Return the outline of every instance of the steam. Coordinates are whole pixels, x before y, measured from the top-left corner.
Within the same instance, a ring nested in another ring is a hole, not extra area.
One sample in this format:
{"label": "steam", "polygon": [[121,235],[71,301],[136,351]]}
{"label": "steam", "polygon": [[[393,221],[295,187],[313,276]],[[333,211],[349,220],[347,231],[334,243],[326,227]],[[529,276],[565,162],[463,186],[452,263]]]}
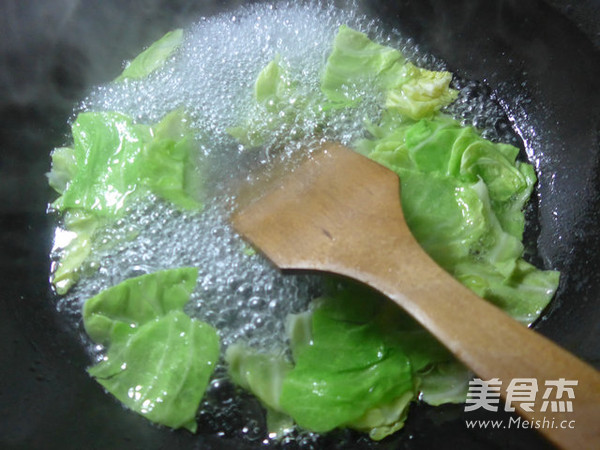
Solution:
{"label": "steam", "polygon": [[133,58],[145,47],[171,29],[185,26],[202,15],[210,15],[240,3],[240,1],[150,0],[123,1],[117,0],[85,1],[79,0],[1,0],[0,5],[0,127],[1,156],[0,167],[0,213],[18,214],[23,213],[43,214],[48,202],[53,198],[44,175],[49,169],[49,153],[53,147],[68,144],[68,119],[77,105],[95,85],[107,83],[120,73],[124,61]]}
{"label": "steam", "polygon": [[147,45],[171,29],[186,25],[201,15],[209,15],[242,2],[142,0],[127,2],[108,0],[93,2],[77,0],[33,0],[25,2],[17,0],[4,0],[0,5],[0,107],[16,106],[57,107],[72,109],[74,103],[89,87],[109,81],[121,71],[123,61],[131,58]]}

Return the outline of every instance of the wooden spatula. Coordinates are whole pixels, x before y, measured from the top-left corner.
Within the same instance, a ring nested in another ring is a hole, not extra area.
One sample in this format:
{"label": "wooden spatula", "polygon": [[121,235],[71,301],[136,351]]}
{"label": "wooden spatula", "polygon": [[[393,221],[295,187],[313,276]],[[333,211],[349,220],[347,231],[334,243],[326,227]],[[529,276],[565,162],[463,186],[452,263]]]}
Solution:
{"label": "wooden spatula", "polygon": [[[520,324],[491,304],[481,299],[454,279],[434,262],[420,247],[406,225],[401,208],[398,176],[384,167],[338,144],[326,144],[292,172],[273,182],[259,198],[237,210],[232,217],[233,227],[281,269],[303,269],[325,271],[344,275],[360,281],[380,291],[402,307],[443,343],[465,364],[484,380],[499,379],[502,383],[501,395],[506,401],[508,384],[525,378],[528,384],[534,379],[538,389],[533,408],[514,400],[508,403],[536,428],[559,447],[578,449],[600,449],[600,373],[542,336]],[[546,381],[576,381],[571,399],[565,391],[559,399],[555,390],[546,394]]]}

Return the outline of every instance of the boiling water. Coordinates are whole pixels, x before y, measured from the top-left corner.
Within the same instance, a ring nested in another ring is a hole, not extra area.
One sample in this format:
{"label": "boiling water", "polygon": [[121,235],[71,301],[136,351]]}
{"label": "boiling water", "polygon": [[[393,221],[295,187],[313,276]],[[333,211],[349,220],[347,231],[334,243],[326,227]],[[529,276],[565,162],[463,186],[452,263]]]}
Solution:
{"label": "boiling water", "polygon": [[[294,76],[300,92],[307,95],[318,92],[321,71],[339,26],[345,24],[364,32],[377,41],[400,49],[418,65],[441,70],[444,65],[393,32],[387,33],[377,22],[354,12],[358,8],[348,8],[343,11],[315,4],[301,5],[281,3],[276,6],[260,5],[201,20],[186,30],[183,44],[163,68],[141,81],[131,81],[99,87],[81,104],[81,111],[115,110],[126,113],[145,123],[153,123],[175,108],[183,107],[192,119],[202,151],[203,164],[207,167],[205,186],[206,207],[202,212],[182,212],[151,196],[130,206],[124,218],[96,236],[94,253],[89,263],[97,270],[83,278],[59,303],[59,308],[77,318],[83,302],[100,291],[133,276],[165,269],[192,265],[199,268],[198,284],[187,307],[188,314],[216,326],[221,338],[222,349],[239,340],[261,349],[277,351],[285,347],[284,320],[287,314],[303,310],[320,289],[320,278],[315,275],[282,275],[261,257],[252,253],[230,227],[227,218],[232,199],[224,187],[237,179],[247,178],[247,157],[259,164],[274,158],[274,148],[283,146],[286,157],[298,150],[290,136],[310,135],[322,118],[318,109],[302,122],[274,131],[270,140],[259,150],[245,148],[234,141],[226,131],[248,114],[253,103],[253,86],[259,71],[275,58]],[[224,379],[225,368],[220,365],[202,408],[200,426],[211,422],[210,431],[262,440],[257,418],[239,421],[240,402]],[[478,125],[492,139],[511,139],[512,130],[497,106],[477,83],[460,82],[461,94],[450,112],[464,121]],[[321,138],[347,144],[363,134],[365,117],[374,117],[377,101],[376,95],[365,95],[373,101],[366,101],[361,108],[340,112],[328,119],[328,126]],[[303,443],[319,439],[311,434],[300,434]]]}

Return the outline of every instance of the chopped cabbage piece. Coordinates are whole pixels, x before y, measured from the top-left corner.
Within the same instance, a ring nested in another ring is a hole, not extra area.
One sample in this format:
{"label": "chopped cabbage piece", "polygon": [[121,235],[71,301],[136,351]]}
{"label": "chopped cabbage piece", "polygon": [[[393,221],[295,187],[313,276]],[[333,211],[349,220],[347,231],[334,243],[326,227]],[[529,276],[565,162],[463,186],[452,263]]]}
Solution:
{"label": "chopped cabbage piece", "polygon": [[70,244],[62,249],[52,277],[52,282],[58,294],[64,294],[80,277],[79,271],[92,249],[94,232],[100,227],[108,225],[122,214],[131,199],[151,192],[183,209],[196,210],[201,209],[202,175],[198,164],[194,162],[195,152],[194,137],[187,123],[187,119],[183,111],[177,109],[166,115],[157,125],[151,126],[136,123],[130,116],[117,112],[88,112],[79,114],[72,126],[74,146],[55,149],[52,155],[52,169],[48,175],[50,185],[61,195],[52,203],[51,208],[65,213],[65,229],[75,235]]}
{"label": "chopped cabbage piece", "polygon": [[145,50],[132,60],[123,71],[115,80],[117,82],[129,79],[139,79],[144,78],[162,66],[165,62],[181,44],[183,40],[183,29],[177,29],[167,33],[161,38],[153,43]]}
{"label": "chopped cabbage piece", "polygon": [[182,268],[162,271],[130,279],[104,291],[86,301],[83,307],[84,328],[94,341],[107,347],[107,353],[99,363],[89,368],[88,372],[109,392],[129,408],[154,422],[174,428],[183,427],[195,433],[196,427],[195,415],[219,356],[219,340],[215,329],[208,324],[189,318],[182,310],[195,286],[198,270],[194,268]]}

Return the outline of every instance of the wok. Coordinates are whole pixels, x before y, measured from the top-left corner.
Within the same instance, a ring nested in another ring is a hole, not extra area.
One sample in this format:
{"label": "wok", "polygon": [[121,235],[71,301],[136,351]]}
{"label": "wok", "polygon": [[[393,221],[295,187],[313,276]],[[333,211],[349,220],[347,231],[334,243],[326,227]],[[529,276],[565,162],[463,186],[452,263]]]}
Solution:
{"label": "wok", "polygon": [[[87,1],[67,0],[4,0],[0,7],[0,129],[2,146],[0,164],[1,281],[0,332],[0,448],[147,448],[256,448],[262,446],[256,436],[245,436],[241,429],[246,417],[256,414],[260,406],[250,401],[247,407],[230,412],[223,422],[209,415],[201,416],[198,435],[155,427],[141,417],[125,410],[85,373],[90,361],[76,334],[56,311],[48,277],[53,220],[44,214],[51,195],[44,176],[49,167],[49,150],[68,141],[68,119],[74,106],[93,85],[111,80],[121,71],[121,62],[136,55],[143,47],[166,32],[200,16],[230,9],[240,2],[209,3],[190,0]],[[527,256],[538,265],[563,271],[558,294],[535,329],[595,366],[600,366],[600,91],[600,3],[590,0],[573,6],[537,0],[403,0],[389,3],[375,0],[364,4],[367,9],[443,60],[458,77],[482,81],[473,95],[490,93],[507,115],[506,124],[516,128],[524,143],[524,150],[537,167],[540,183],[528,212]],[[333,448],[342,438],[350,448],[516,448],[545,448],[549,446],[531,430],[466,430],[462,404],[432,408],[420,404],[413,408],[404,430],[376,445],[357,434],[341,431],[321,438],[314,447]],[[486,418],[506,418],[496,413]]]}

